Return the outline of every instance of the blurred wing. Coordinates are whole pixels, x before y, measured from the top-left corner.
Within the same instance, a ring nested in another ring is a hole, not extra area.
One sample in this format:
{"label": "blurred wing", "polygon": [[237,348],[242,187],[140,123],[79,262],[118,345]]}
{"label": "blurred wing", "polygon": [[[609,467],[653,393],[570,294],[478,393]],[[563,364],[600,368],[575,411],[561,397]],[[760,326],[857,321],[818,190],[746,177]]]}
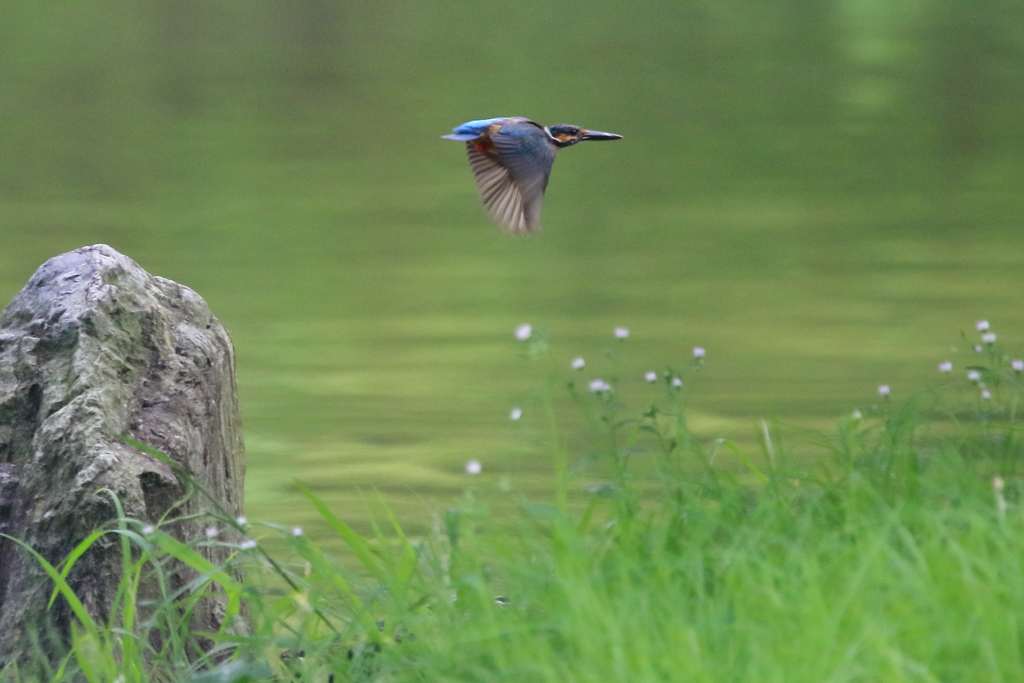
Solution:
{"label": "blurred wing", "polygon": [[523,217],[531,232],[538,231],[542,201],[555,157],[556,150],[549,140],[547,133],[538,125],[529,121],[519,121],[501,126],[499,131],[491,136],[491,142],[497,151],[501,161],[508,170],[520,195]]}
{"label": "blurred wing", "polygon": [[536,203],[536,211],[528,214],[525,209],[524,196],[510,170],[497,154],[478,151],[475,142],[467,142],[467,150],[470,167],[473,173],[480,198],[492,219],[502,228],[516,234],[524,234],[539,231],[539,196]]}

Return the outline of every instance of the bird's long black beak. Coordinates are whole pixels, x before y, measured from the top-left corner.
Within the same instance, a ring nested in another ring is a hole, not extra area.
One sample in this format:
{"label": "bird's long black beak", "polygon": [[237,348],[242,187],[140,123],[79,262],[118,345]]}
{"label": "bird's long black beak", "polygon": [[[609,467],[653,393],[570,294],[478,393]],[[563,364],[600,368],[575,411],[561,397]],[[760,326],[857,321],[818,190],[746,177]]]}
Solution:
{"label": "bird's long black beak", "polygon": [[599,131],[585,130],[580,140],[582,141],[599,140],[613,140],[622,139],[621,135]]}

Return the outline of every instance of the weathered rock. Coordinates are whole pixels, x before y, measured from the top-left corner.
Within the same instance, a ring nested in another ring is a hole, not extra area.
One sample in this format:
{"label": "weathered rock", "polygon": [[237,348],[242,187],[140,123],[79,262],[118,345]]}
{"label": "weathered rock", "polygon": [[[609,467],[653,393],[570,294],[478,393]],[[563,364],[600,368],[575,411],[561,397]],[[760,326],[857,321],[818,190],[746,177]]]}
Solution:
{"label": "weathered rock", "polygon": [[[119,439],[123,434],[167,455],[183,467],[233,516],[242,513],[244,455],[235,382],[233,348],[228,334],[199,295],[188,288],[145,272],[138,264],[104,244],[65,253],[44,263],[0,316],[0,531],[23,540],[56,566],[88,534],[118,516],[107,488],[118,496],[128,517],[155,523],[183,497],[187,489],[168,465]],[[10,541],[0,538],[0,664],[25,655],[28,631],[45,619],[48,632],[68,633],[70,616],[66,605],[46,610],[52,586],[34,559]],[[121,569],[119,540],[108,534],[78,561],[68,580],[95,619],[108,619]],[[192,620],[195,630],[217,631],[222,610],[212,599],[204,602]],[[186,519],[164,527],[182,540],[197,538],[205,524],[202,519]],[[211,506],[203,496],[192,496],[169,516],[186,517]],[[206,547],[208,560],[223,561],[226,550]],[[191,578],[187,569],[180,569],[174,581],[180,585]]]}

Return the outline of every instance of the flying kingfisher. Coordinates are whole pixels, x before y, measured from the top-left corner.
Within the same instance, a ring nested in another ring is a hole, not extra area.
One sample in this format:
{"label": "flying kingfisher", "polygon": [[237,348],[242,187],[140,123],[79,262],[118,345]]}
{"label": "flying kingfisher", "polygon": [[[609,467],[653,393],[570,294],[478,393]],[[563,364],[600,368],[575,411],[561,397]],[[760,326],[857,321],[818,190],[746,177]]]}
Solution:
{"label": "flying kingfisher", "polygon": [[474,176],[480,198],[492,219],[502,228],[516,234],[530,234],[540,230],[540,214],[542,200],[557,150],[583,141],[622,139],[620,135],[583,129],[571,124],[560,124],[544,127],[524,117],[501,117],[467,122],[454,129],[454,133],[441,137],[466,142],[470,166]]}

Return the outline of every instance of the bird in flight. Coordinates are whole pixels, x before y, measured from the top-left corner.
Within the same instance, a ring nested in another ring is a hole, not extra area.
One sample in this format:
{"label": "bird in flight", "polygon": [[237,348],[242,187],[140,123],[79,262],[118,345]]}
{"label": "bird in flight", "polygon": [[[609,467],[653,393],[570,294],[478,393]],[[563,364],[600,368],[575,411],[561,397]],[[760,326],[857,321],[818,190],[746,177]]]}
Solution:
{"label": "bird in flight", "polygon": [[475,179],[479,196],[490,216],[500,227],[514,234],[529,234],[540,231],[540,214],[542,201],[557,150],[584,141],[621,139],[621,135],[584,129],[571,124],[559,124],[546,127],[522,117],[501,117],[470,121],[455,128],[453,133],[442,138],[466,142],[469,163]]}

